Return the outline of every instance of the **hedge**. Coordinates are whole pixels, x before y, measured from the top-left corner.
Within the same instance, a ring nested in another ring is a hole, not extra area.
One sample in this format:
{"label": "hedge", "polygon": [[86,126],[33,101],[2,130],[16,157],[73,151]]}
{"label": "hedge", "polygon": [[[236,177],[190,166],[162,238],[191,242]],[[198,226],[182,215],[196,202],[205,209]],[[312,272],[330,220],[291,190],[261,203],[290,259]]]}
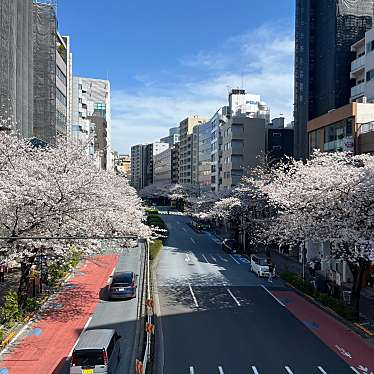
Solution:
{"label": "hedge", "polygon": [[344,318],[350,321],[356,321],[355,314],[353,310],[350,306],[345,304],[340,300],[326,293],[319,292],[310,282],[304,280],[296,274],[288,271],[281,273],[281,278],[305,294],[309,295],[322,304],[330,308],[339,315]]}

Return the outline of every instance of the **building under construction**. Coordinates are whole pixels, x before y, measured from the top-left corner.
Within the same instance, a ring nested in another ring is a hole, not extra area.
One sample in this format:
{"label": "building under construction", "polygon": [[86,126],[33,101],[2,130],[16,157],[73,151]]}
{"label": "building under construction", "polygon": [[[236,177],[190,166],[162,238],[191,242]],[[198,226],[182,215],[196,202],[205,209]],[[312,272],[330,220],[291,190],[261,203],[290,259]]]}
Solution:
{"label": "building under construction", "polygon": [[295,121],[295,157],[303,159],[308,156],[307,121],[349,103],[350,97],[350,90],[352,86],[350,78],[350,64],[354,57],[350,49],[351,45],[364,36],[366,31],[373,27],[374,9],[374,0],[296,0],[295,61],[295,109],[294,113]]}
{"label": "building under construction", "polygon": [[16,126],[21,136],[28,137],[32,136],[33,120],[33,26],[32,10],[33,6],[32,0],[0,0],[0,118],[3,130],[4,126],[10,128]]}

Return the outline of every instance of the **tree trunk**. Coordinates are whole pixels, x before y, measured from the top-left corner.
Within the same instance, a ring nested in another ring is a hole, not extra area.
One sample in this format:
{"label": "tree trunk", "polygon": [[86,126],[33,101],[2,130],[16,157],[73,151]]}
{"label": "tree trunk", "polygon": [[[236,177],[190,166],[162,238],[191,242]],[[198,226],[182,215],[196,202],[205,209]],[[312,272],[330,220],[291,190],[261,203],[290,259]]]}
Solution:
{"label": "tree trunk", "polygon": [[361,293],[363,278],[365,272],[368,268],[370,264],[366,259],[360,259],[358,263],[352,263],[348,262],[351,271],[353,276],[353,281],[351,297],[351,305],[353,309],[355,319],[359,322],[360,314],[360,301]]}
{"label": "tree trunk", "polygon": [[31,267],[33,266],[36,256],[34,256],[26,259],[26,261],[22,262],[21,265],[21,277],[19,282],[18,293],[18,304],[21,310],[25,307],[28,296],[28,292],[30,283],[30,275]]}

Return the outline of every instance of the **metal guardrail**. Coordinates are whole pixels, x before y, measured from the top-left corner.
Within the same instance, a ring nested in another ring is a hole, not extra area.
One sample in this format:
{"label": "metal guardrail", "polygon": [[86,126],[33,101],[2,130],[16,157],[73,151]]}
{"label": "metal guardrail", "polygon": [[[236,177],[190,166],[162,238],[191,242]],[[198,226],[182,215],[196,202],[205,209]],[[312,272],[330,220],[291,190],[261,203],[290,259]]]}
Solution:
{"label": "metal guardrail", "polygon": [[150,260],[149,245],[149,241],[147,241],[146,248],[145,260],[146,264],[145,268],[146,276],[146,302],[145,300],[146,308],[146,322],[145,326],[146,332],[146,344],[144,353],[142,361],[136,359],[136,372],[139,374],[146,374],[147,366],[150,362],[151,352],[152,334],[154,333],[153,314],[153,302],[151,294],[150,269]]}

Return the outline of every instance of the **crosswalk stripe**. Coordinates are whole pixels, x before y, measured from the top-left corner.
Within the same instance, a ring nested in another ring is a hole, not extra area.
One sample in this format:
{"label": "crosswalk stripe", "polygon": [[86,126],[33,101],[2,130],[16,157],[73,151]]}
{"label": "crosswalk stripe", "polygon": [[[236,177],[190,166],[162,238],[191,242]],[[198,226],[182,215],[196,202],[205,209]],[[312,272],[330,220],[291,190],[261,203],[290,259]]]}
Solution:
{"label": "crosswalk stripe", "polygon": [[287,365],[285,368],[288,374],[293,374],[293,373],[289,367]]}
{"label": "crosswalk stripe", "polygon": [[319,371],[324,374],[328,374],[327,373],[321,366],[318,366]]}
{"label": "crosswalk stripe", "polygon": [[255,374],[259,374],[259,373],[256,367],[254,366],[252,366],[253,373]]}
{"label": "crosswalk stripe", "polygon": [[351,366],[351,368],[356,374],[360,374],[360,372],[358,370]]}
{"label": "crosswalk stripe", "polygon": [[224,372],[221,366],[219,366],[218,369],[220,374],[224,374]]}
{"label": "crosswalk stripe", "polygon": [[229,256],[238,264],[240,264],[240,263],[235,257],[230,254]]}
{"label": "crosswalk stripe", "polygon": [[192,366],[188,369],[190,369],[190,374],[194,374],[194,368]]}
{"label": "crosswalk stripe", "polygon": [[233,299],[237,305],[237,306],[241,306],[240,302],[238,300],[234,295],[229,288],[226,288],[227,291]]}
{"label": "crosswalk stripe", "polygon": [[203,253],[202,256],[207,263],[209,263],[209,262],[205,255]]}

